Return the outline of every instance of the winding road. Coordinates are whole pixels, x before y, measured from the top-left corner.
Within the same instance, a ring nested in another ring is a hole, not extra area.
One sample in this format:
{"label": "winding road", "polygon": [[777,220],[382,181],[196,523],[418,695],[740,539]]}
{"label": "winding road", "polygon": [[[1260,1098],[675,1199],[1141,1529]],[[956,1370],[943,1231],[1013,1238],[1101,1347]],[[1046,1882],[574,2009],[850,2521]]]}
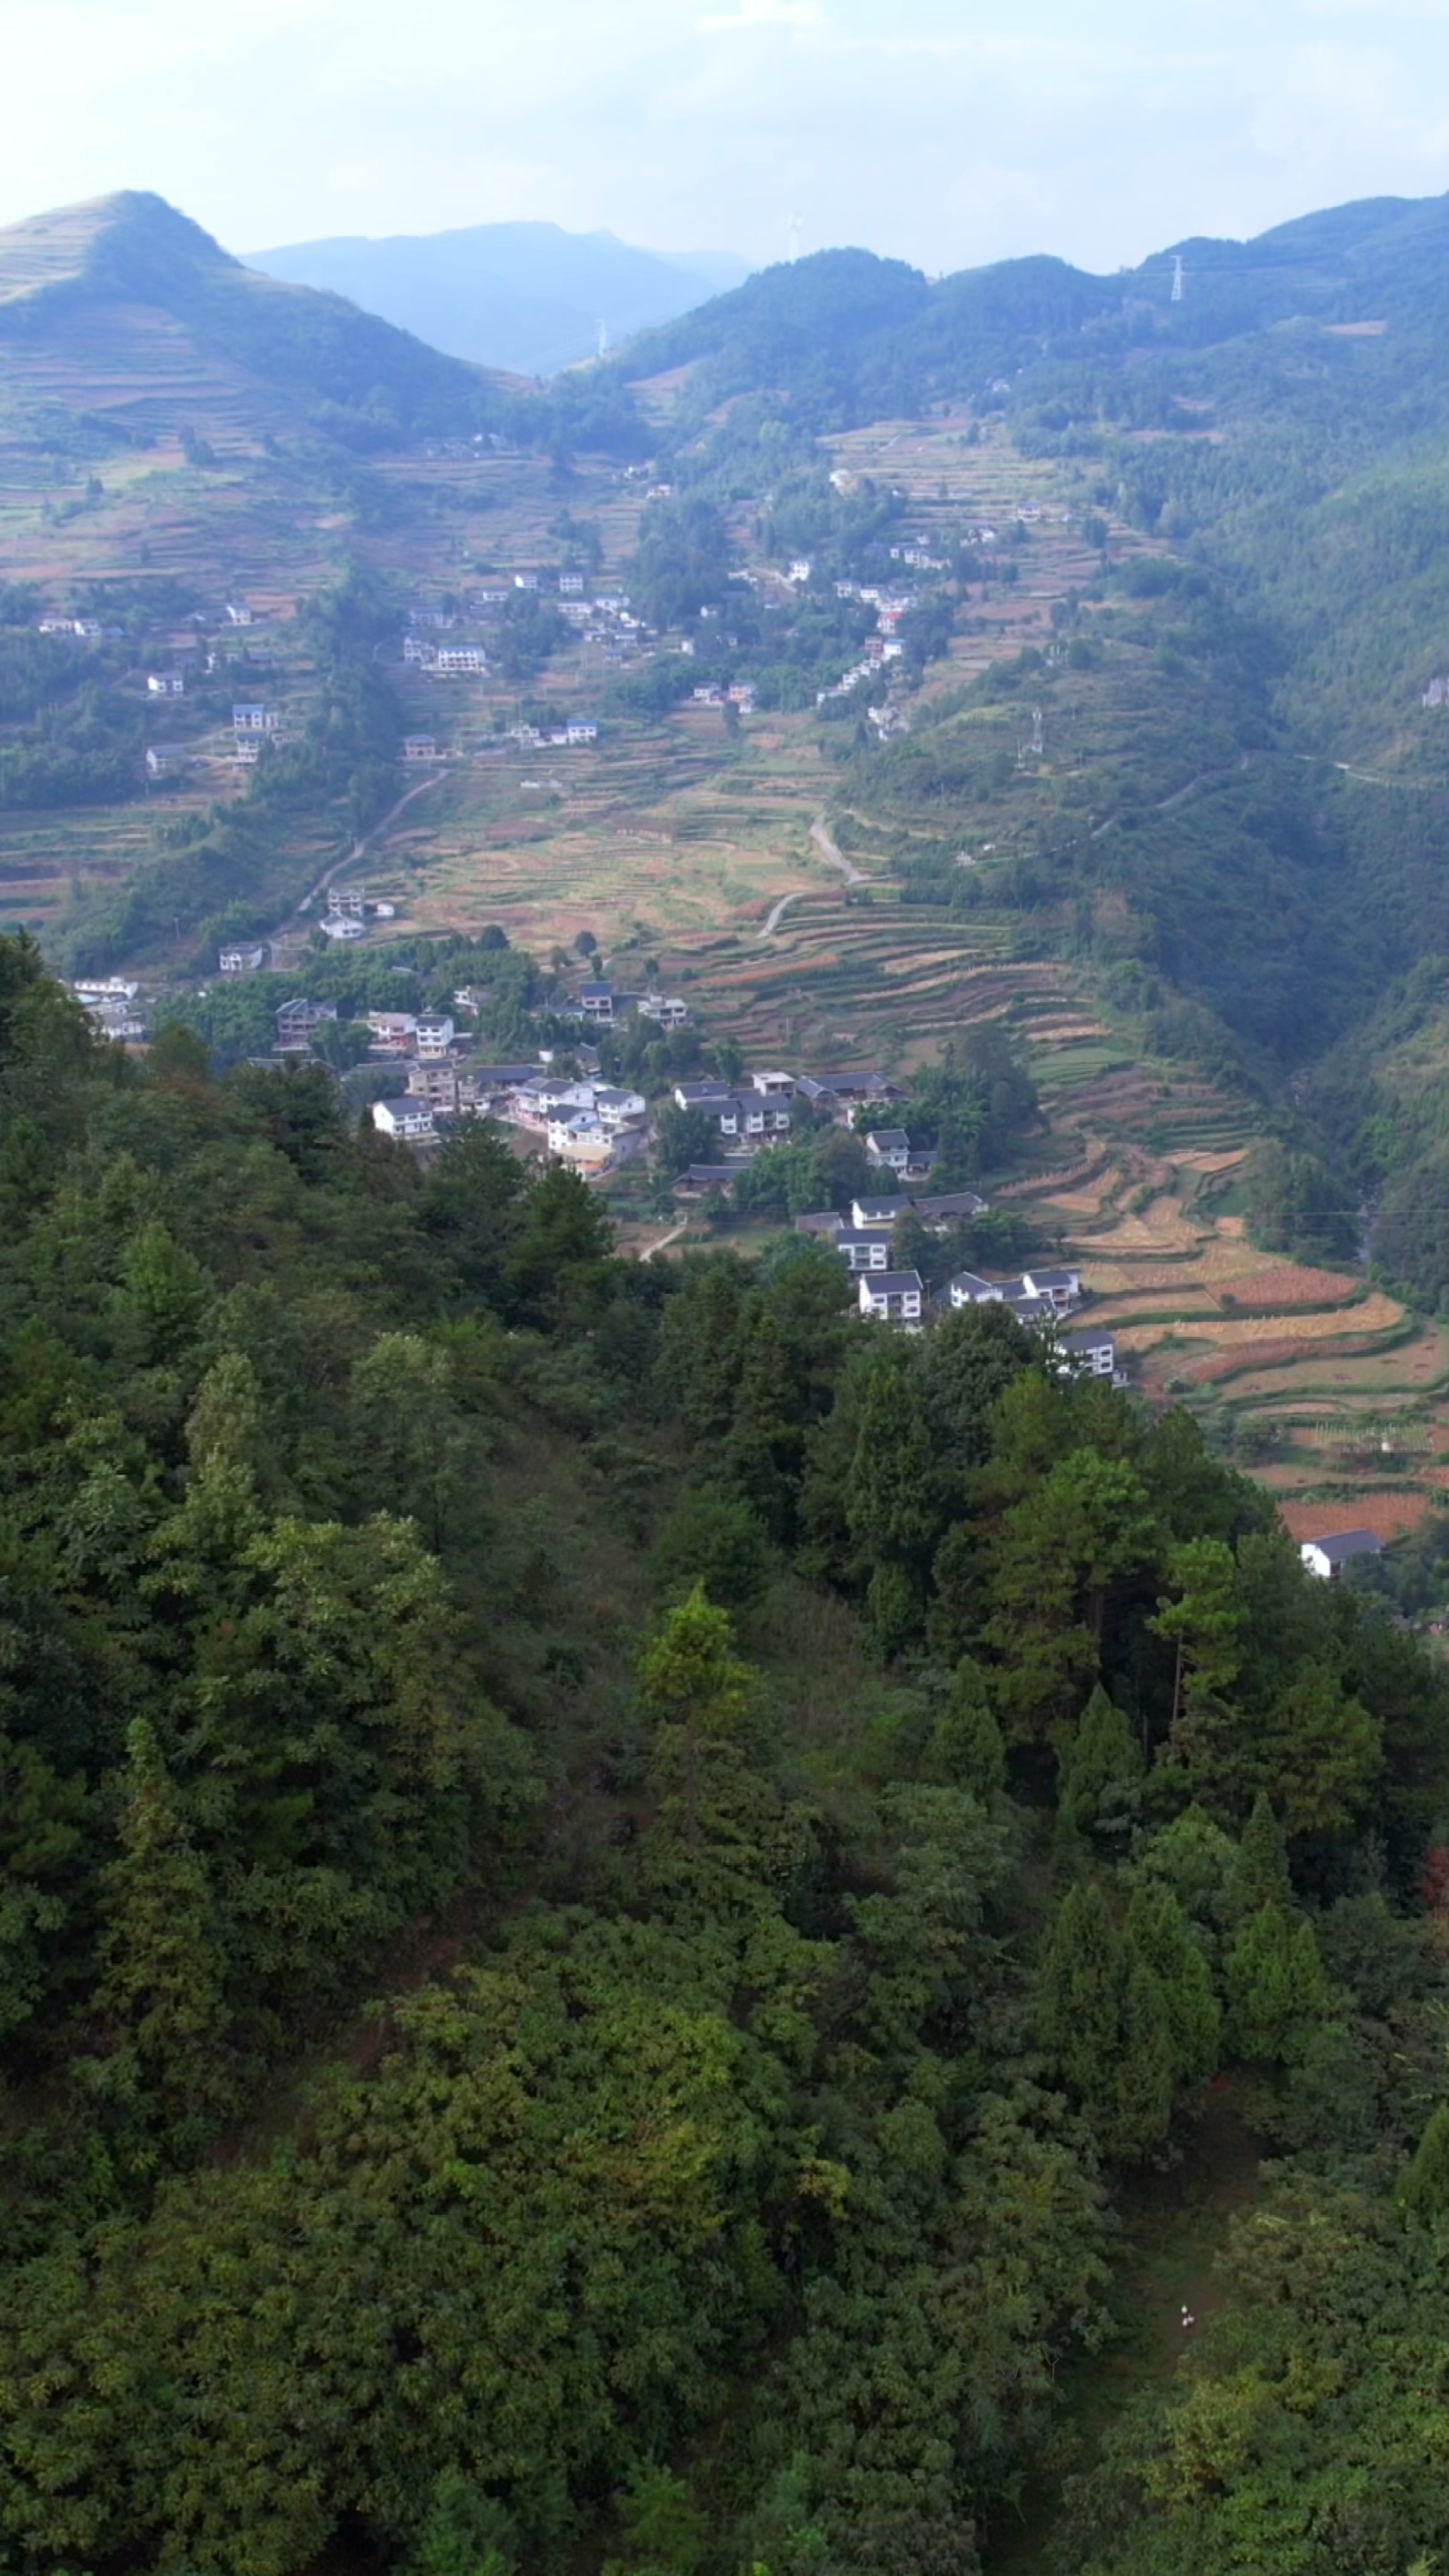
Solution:
{"label": "winding road", "polygon": [[385,835],[405,808],[448,773],[440,766],[428,776],[407,790],[386,814],[351,846],[349,850],[330,864],[302,899],[286,929],[295,931],[305,926],[304,917],[337,875],[360,859],[372,844]]}
{"label": "winding road", "polygon": [[810,839],[827,863],[841,871],[847,884],[851,887],[870,883],[870,878],[840,851],[829,831],[824,812],[814,818],[810,826]]}

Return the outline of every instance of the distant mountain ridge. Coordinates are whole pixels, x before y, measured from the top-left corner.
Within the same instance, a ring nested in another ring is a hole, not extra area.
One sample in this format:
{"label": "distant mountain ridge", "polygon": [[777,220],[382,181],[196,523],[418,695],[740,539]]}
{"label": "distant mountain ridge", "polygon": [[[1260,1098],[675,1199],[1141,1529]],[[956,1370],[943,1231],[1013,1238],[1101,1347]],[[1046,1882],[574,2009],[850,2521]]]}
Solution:
{"label": "distant mountain ridge", "polygon": [[749,264],[729,253],[659,254],[628,245],[606,231],[575,235],[550,222],[483,224],[429,235],[336,238],[254,252],[248,264],[269,277],[339,294],[457,358],[525,375],[549,375],[595,354],[601,323],[611,344],[677,316],[744,282]]}

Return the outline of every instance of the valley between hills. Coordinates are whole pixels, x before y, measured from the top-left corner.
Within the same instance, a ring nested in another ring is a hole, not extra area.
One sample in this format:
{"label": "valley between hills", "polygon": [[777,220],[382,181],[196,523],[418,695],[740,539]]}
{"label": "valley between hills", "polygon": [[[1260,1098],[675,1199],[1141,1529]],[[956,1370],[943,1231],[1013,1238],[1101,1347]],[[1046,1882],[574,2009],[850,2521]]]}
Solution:
{"label": "valley between hills", "polygon": [[[402,662],[397,639],[378,649],[408,730],[436,740],[437,773],[398,781],[407,798],[395,821],[369,835],[354,873],[397,917],[371,948],[500,926],[514,945],[543,960],[591,931],[621,981],[640,981],[650,957],[711,1038],[735,1042],[749,1062],[877,1064],[899,1076],[972,1028],[1000,1020],[1024,1046],[1048,1126],[1002,1191],[1074,1259],[1143,1392],[1188,1403],[1221,1449],[1272,1489],[1296,1537],[1361,1524],[1389,1540],[1419,1525],[1449,1484],[1449,1338],[1355,1269],[1299,1263],[1248,1242],[1239,1183],[1262,1107],[1182,1064],[1143,1057],[1141,1025],[1111,1006],[1091,965],[1033,951],[1031,918],[1007,904],[902,903],[890,822],[843,802],[814,711],[753,712],[729,735],[716,705],[618,714],[589,746],[525,750],[502,734],[527,701],[540,722],[594,713],[616,670],[618,647],[566,643],[524,690],[493,672],[446,679]],[[448,440],[368,464],[365,508],[267,454],[249,392],[196,364],[177,381],[141,335],[111,376],[87,372],[87,404],[184,405],[213,452],[200,466],[168,435],[106,467],[103,491],[68,516],[53,462],[14,441],[1,455],[0,569],[49,598],[118,583],[217,602],[235,588],[257,620],[242,641],[291,727],[304,722],[317,677],[294,611],[354,560],[424,611],[574,559],[560,514],[591,532],[594,590],[625,590],[645,508],[648,476],[606,459],[576,457],[566,475],[524,451],[454,453]],[[1061,605],[1090,587],[1102,556],[1083,540],[1080,478],[1022,456],[1000,426],[951,410],[840,433],[821,442],[830,473],[894,489],[927,551],[965,522],[1029,531],[1022,580],[972,604],[923,681],[915,721],[973,681],[987,690],[972,718],[1047,781],[1082,775],[1090,703],[1053,717],[1042,754],[1031,755],[1019,707],[991,704],[991,670],[1026,650],[1053,654]],[[221,694],[188,773],[157,802],[0,814],[0,917],[47,935],[84,898],[145,870],[161,810],[172,828],[243,791]],[[299,913],[273,927],[273,964],[305,983],[310,920]],[[332,860],[327,821],[292,836],[287,884]],[[627,1243],[658,1235],[632,1173],[612,1194]],[[1119,566],[1170,551],[1117,518],[1106,539]],[[163,941],[123,962],[184,990],[186,977]],[[832,812],[858,855],[854,888],[819,845]],[[637,388],[645,412],[665,422],[680,391],[669,379]],[[154,637],[153,656],[193,651],[199,627],[182,622]],[[984,864],[1027,827],[1011,816],[980,831]],[[679,1244],[719,1238],[686,1208]],[[753,552],[747,507],[732,522],[742,562]],[[743,1246],[769,1233],[760,1222],[731,1232]]]}

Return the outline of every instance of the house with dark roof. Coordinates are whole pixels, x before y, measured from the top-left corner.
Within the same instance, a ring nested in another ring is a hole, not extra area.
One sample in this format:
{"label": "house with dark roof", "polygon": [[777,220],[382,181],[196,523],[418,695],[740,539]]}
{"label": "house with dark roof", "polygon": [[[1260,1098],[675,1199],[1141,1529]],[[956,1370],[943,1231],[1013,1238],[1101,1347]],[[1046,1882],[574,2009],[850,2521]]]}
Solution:
{"label": "house with dark roof", "polygon": [[863,1272],[858,1279],[859,1311],[862,1317],[886,1322],[909,1329],[921,1330],[925,1290],[920,1274],[913,1270]]}
{"label": "house with dark roof", "polygon": [[1377,1557],[1382,1553],[1383,1543],[1373,1531],[1359,1529],[1333,1534],[1326,1534],[1300,1543],[1300,1554],[1303,1564],[1315,1575],[1326,1580],[1336,1579],[1346,1563],[1362,1557]]}
{"label": "house with dark roof", "polygon": [[877,1227],[889,1230],[901,1214],[911,1211],[912,1201],[908,1195],[897,1194],[883,1196],[863,1195],[853,1200],[851,1215],[853,1225],[860,1229]]}
{"label": "house with dark roof", "polygon": [[905,1174],[911,1160],[911,1149],[909,1137],[905,1130],[887,1128],[868,1131],[865,1141],[867,1155],[872,1164],[899,1174]]}
{"label": "house with dark roof", "polygon": [[829,1240],[832,1249],[839,1253],[852,1273],[884,1273],[890,1268],[891,1250],[889,1235],[882,1231],[841,1227]]}

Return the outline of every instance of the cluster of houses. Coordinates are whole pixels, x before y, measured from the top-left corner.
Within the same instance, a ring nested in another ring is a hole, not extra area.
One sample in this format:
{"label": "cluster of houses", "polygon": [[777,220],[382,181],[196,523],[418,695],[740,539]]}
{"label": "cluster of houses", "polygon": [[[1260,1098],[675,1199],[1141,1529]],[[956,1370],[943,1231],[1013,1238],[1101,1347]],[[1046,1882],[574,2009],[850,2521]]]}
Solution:
{"label": "cluster of houses", "polygon": [[142,1042],[149,1033],[138,983],[113,975],[105,978],[76,979],[68,987],[99,1034],[120,1042]]}
{"label": "cluster of houses", "polygon": [[753,713],[756,705],[755,689],[751,684],[742,682],[730,684],[707,682],[694,686],[691,692],[691,702],[698,705],[715,706],[733,705],[740,714]]}
{"label": "cluster of houses", "polygon": [[867,715],[882,740],[909,729],[903,708],[888,694],[893,665],[903,661],[904,647],[897,631],[903,617],[917,605],[916,593],[842,579],[834,584],[837,598],[862,601],[876,608],[876,632],[867,639],[863,657],[845,671],[836,682],[816,693],[817,708],[846,697],[861,683],[884,679],[888,686],[880,701],[868,704]]}
{"label": "cluster of houses", "polygon": [[641,1093],[594,1079],[556,1076],[543,1065],[480,1066],[457,1049],[451,1017],[375,1013],[367,1018],[375,1053],[409,1057],[405,1092],[375,1102],[371,1113],[377,1130],[402,1141],[423,1142],[435,1135],[437,1117],[491,1117],[539,1139],[555,1157],[583,1175],[602,1175],[643,1150],[649,1105]]}

